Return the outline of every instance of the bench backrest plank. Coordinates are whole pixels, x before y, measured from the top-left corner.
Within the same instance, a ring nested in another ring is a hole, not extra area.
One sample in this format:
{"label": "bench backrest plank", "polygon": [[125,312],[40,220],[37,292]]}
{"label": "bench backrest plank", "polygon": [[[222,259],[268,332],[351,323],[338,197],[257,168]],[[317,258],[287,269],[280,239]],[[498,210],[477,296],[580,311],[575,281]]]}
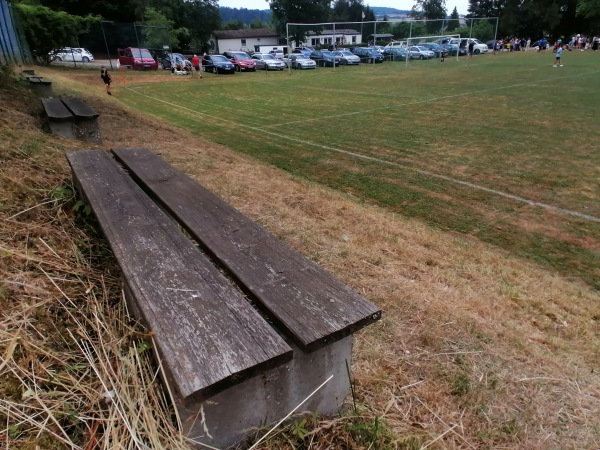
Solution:
{"label": "bench backrest plank", "polygon": [[95,110],[78,98],[70,97],[62,97],[61,100],[66,106],[76,117],[84,119],[88,119],[97,118],[99,115]]}
{"label": "bench backrest plank", "polygon": [[127,289],[136,302],[135,307],[144,322],[156,336],[157,349],[166,369],[171,369],[168,375],[183,398],[203,399],[234,383],[290,360],[292,356],[291,349],[225,276],[202,254],[193,241],[184,235],[177,224],[162,211],[118,165],[105,151],[80,151],[66,154],[78,189],[91,206],[120,266]]}
{"label": "bench backrest plank", "polygon": [[62,102],[60,98],[43,98],[42,101],[45,111],[49,119],[57,121],[63,121],[72,119],[72,114],[66,107]]}
{"label": "bench backrest plank", "polygon": [[142,186],[160,201],[163,207],[179,220],[192,236],[196,239],[226,267],[254,297],[259,305],[300,348],[311,351],[348,335],[381,317],[381,310],[313,262],[303,256],[190,178],[171,166],[165,161],[146,149],[114,149],[114,154]]}

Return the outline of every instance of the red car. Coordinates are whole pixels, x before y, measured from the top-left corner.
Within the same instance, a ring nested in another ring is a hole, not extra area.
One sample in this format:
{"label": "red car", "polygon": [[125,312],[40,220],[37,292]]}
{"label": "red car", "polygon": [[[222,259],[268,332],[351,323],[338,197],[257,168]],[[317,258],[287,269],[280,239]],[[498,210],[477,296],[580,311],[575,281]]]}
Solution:
{"label": "red car", "polygon": [[137,48],[129,47],[122,49],[118,48],[118,59],[120,65],[129,67],[135,70],[158,70],[158,63],[147,49],[143,48]]}
{"label": "red car", "polygon": [[256,71],[256,64],[250,57],[247,53],[239,51],[227,51],[222,54],[231,61],[235,65],[235,70],[239,72],[244,71]]}

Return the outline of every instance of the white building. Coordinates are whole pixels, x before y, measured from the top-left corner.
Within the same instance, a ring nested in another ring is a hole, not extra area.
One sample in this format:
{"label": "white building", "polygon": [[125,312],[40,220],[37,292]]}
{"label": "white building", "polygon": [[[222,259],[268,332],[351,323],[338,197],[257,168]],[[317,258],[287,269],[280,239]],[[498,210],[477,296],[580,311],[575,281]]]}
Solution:
{"label": "white building", "polygon": [[362,36],[359,31],[352,29],[329,29],[317,32],[309,31],[305,40],[306,44],[315,47],[325,47],[330,45],[334,45],[338,47],[351,46],[357,45],[362,43]]}
{"label": "white building", "polygon": [[261,46],[273,46],[275,47],[279,45],[279,34],[275,31],[267,28],[253,29],[249,28],[238,30],[217,30],[213,32],[214,39],[214,51],[217,53],[222,53],[225,51],[244,51],[248,52],[259,51]]}

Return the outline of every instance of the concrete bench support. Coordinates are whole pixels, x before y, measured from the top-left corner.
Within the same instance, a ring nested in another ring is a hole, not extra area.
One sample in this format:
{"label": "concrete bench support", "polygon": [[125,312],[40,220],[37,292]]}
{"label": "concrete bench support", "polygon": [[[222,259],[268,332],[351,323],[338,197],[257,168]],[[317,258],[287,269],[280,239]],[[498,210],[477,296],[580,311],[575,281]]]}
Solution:
{"label": "concrete bench support", "polygon": [[48,119],[51,131],[55,134],[65,137],[78,139],[89,143],[100,144],[101,140],[99,127],[97,119],[99,115],[93,109],[78,98],[68,97],[60,98],[43,98],[42,103]]}
{"label": "concrete bench support", "polygon": [[[218,448],[226,448],[244,439],[247,435],[255,432],[262,426],[275,423],[292,411],[306,399],[311,393],[331,376],[331,380],[320,389],[305,403],[298,409],[297,413],[316,413],[322,415],[330,415],[338,413],[343,403],[350,393],[350,384],[347,369],[351,364],[353,337],[349,336],[326,347],[307,354],[292,344],[294,356],[291,361],[282,366],[275,368],[223,391],[203,402],[195,402],[177,397],[175,403],[183,424],[183,431],[190,439]],[[204,423],[199,415],[200,410],[203,414]]]}

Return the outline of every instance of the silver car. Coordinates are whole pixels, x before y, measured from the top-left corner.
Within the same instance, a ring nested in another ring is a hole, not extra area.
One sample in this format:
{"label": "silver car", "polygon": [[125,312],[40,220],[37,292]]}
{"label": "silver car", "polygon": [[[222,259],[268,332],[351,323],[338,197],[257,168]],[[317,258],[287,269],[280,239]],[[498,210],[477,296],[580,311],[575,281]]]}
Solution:
{"label": "silver car", "polygon": [[316,69],[316,62],[311,59],[307,56],[302,54],[293,54],[289,55],[289,59],[292,69],[298,69],[302,70],[307,69]]}
{"label": "silver car", "polygon": [[254,53],[251,57],[256,64],[256,69],[273,70],[285,70],[285,63],[274,56],[269,54]]}
{"label": "silver car", "polygon": [[358,65],[360,62],[360,57],[356,55],[349,51],[332,51],[333,55],[339,58],[341,66],[342,65]]}
{"label": "silver car", "polygon": [[434,58],[434,52],[430,50],[425,47],[417,46],[412,46],[408,48],[408,54],[410,59],[422,59],[420,60],[430,59]]}

